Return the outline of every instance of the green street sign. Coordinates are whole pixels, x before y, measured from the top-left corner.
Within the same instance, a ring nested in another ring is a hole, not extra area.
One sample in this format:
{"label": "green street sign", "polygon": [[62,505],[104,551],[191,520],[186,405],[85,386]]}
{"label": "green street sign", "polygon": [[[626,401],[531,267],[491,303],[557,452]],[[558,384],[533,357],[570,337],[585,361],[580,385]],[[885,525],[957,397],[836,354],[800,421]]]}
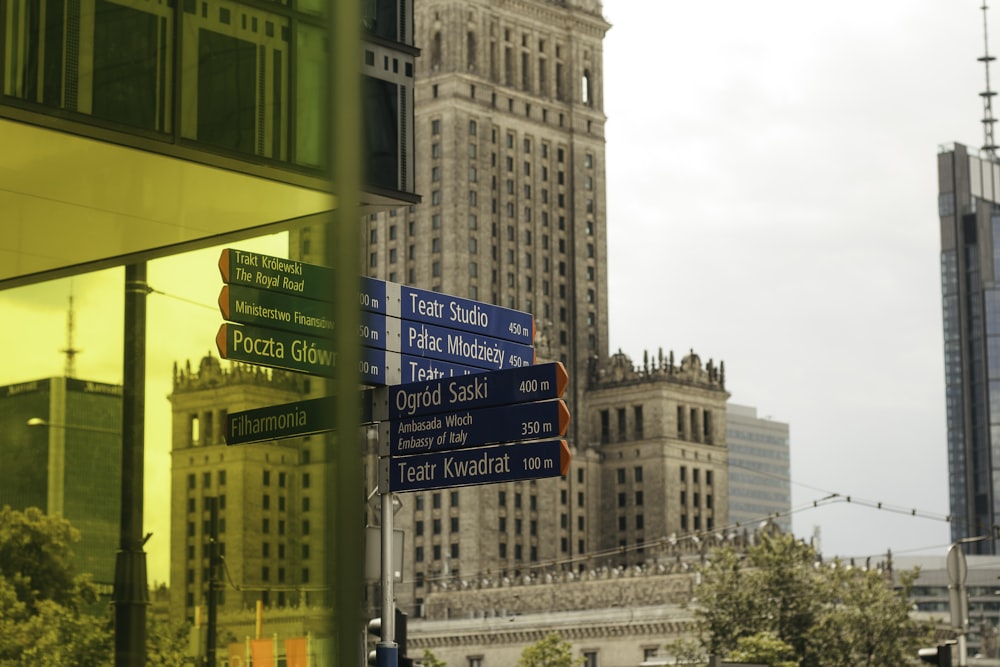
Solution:
{"label": "green street sign", "polygon": [[331,307],[328,303],[237,285],[224,285],[219,296],[218,303],[223,317],[228,321],[261,326],[287,331],[300,332],[320,336],[330,336],[334,328],[334,323],[330,318]]}
{"label": "green street sign", "polygon": [[322,338],[252,326],[242,326],[224,323],[220,328],[216,337],[217,347],[222,358],[243,361],[249,363],[327,376],[333,375],[336,364],[336,355],[333,349],[332,341]]}
{"label": "green street sign", "polygon": [[229,248],[222,250],[218,265],[223,281],[228,284],[245,286],[317,300],[332,301],[333,270],[325,267]]}

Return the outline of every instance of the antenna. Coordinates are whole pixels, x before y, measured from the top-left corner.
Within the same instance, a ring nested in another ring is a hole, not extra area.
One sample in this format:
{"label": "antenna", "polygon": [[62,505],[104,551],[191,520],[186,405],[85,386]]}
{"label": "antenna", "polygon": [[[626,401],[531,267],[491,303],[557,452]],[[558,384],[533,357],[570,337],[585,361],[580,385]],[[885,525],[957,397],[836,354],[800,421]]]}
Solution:
{"label": "antenna", "polygon": [[69,297],[69,306],[67,318],[67,338],[66,347],[59,351],[66,355],[65,374],[66,378],[71,378],[75,376],[75,358],[82,350],[75,348],[73,344],[74,322],[74,316],[73,295],[71,290]]}
{"label": "antenna", "polygon": [[990,88],[989,64],[996,59],[989,55],[988,45],[987,12],[988,8],[985,1],[982,6],[984,35],[984,55],[977,59],[984,64],[986,84],[986,90],[980,93],[983,100],[984,116],[982,120],[984,132],[984,143],[981,149],[992,159],[996,159],[997,146],[994,142],[994,126],[995,122],[992,109],[992,98],[997,94]]}

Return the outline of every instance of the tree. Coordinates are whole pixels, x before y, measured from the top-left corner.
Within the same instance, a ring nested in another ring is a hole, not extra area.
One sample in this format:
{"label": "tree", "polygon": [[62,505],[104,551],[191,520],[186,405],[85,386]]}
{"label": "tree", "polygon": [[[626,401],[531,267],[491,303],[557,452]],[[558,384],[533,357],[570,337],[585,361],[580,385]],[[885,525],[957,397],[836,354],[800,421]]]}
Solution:
{"label": "tree", "polygon": [[762,632],[750,636],[740,637],[737,641],[737,649],[728,656],[729,660],[754,664],[765,664],[771,667],[797,667],[794,650],[790,645],[776,638],[772,633]]}
{"label": "tree", "polygon": [[78,602],[78,591],[75,586],[76,571],[73,562],[71,545],[79,540],[79,532],[62,518],[45,514],[38,508],[28,508],[22,512],[13,510],[5,505],[0,511],[0,576],[4,577],[15,590],[17,598],[33,609],[41,600],[49,600],[64,605],[71,605]]}
{"label": "tree", "polygon": [[726,657],[756,652],[758,661],[780,643],[792,648],[789,656],[779,652],[770,654],[766,661],[771,666],[788,660],[803,667],[855,667],[906,663],[914,653],[927,628],[909,618],[909,593],[917,572],[904,575],[902,588],[894,591],[891,581],[881,571],[853,569],[838,561],[821,566],[813,549],[790,535],[764,536],[759,544],[747,550],[743,558],[729,547],[718,550],[701,570],[702,582],[697,591],[696,612],[702,644],[709,653]]}
{"label": "tree", "polygon": [[573,658],[571,644],[561,639],[558,633],[552,632],[534,644],[525,648],[518,661],[517,667],[572,667],[583,663],[583,657]]}
{"label": "tree", "polygon": [[430,649],[425,649],[422,658],[419,662],[422,667],[447,667],[445,662],[438,659]]}
{"label": "tree", "polygon": [[190,661],[186,655],[189,645],[190,625],[173,623],[154,614],[147,614],[147,636],[146,647],[147,659],[146,663],[147,667],[181,667]]}
{"label": "tree", "polygon": [[893,664],[906,664],[917,651],[922,642],[929,639],[932,630],[930,626],[911,621],[909,614],[911,606],[909,599],[917,571],[902,573],[900,590],[894,590],[887,585],[883,574],[876,570],[856,569],[835,561],[822,581],[827,604],[814,627],[808,632],[810,650],[817,654],[813,660],[825,667],[871,667]]}
{"label": "tree", "polygon": [[739,638],[765,632],[792,646],[798,656],[805,653],[806,631],[815,621],[822,603],[814,594],[816,579],[814,565],[816,558],[814,551],[791,536],[764,537],[761,543],[741,555],[731,548],[720,549],[702,570],[703,582],[697,591],[698,616],[708,652],[717,655],[725,655],[736,649]]}
{"label": "tree", "polygon": [[111,664],[113,649],[110,616],[95,616],[87,612],[99,599],[89,575],[78,574],[73,564],[71,546],[80,537],[65,519],[46,515],[34,507],[19,513],[6,506],[0,512],[0,638],[0,667],[29,664],[71,664],[83,667],[103,667]]}

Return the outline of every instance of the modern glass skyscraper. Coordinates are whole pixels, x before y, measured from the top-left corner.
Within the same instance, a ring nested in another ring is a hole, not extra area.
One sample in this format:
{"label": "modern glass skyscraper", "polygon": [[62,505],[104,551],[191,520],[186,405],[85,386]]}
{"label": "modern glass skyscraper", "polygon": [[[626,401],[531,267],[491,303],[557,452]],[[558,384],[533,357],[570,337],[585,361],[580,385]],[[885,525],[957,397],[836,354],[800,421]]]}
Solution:
{"label": "modern glass skyscraper", "polygon": [[104,593],[110,594],[119,534],[122,404],[122,386],[62,377],[56,377],[0,387],[0,461],[0,506],[8,505],[17,510],[36,507],[47,513],[65,518],[80,532],[81,541],[72,546],[79,571],[91,574]]}
{"label": "modern glass skyscraper", "polygon": [[968,545],[972,552],[996,554],[998,544],[994,531],[1000,512],[1000,206],[1000,165],[993,156],[981,155],[959,143],[942,149],[938,156],[941,262],[950,508],[953,540],[983,535],[993,538]]}
{"label": "modern glass skyscraper", "polygon": [[791,532],[790,446],[789,424],[758,416],[756,408],[729,403],[726,408],[726,419],[729,474],[729,519],[731,523],[752,528],[765,519],[771,519],[785,532]]}

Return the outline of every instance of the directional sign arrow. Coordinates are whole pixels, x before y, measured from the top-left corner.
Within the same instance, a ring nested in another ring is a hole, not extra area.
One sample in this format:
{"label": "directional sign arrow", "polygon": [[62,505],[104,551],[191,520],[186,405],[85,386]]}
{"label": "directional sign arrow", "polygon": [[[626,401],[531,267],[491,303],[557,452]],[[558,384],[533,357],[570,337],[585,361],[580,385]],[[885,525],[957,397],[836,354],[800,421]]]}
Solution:
{"label": "directional sign arrow", "polygon": [[530,366],[534,361],[534,349],[530,346],[503,339],[489,337],[469,332],[364,311],[361,318],[360,333],[362,344],[373,348],[402,353],[418,357],[425,357],[492,370]]}
{"label": "directional sign arrow", "polygon": [[221,253],[218,265],[224,283],[243,285],[313,299],[330,301],[333,284],[333,272],[330,268],[234,249],[224,249]]}
{"label": "directional sign arrow", "polygon": [[361,277],[360,305],[363,310],[408,320],[460,330],[529,345],[533,344],[534,332],[534,323],[532,314],[496,305],[368,277]]}
{"label": "directional sign arrow", "polygon": [[569,411],[562,399],[474,410],[467,410],[379,423],[379,439],[380,455],[411,455],[441,450],[462,449],[486,445],[551,438],[565,435],[570,416]]}
{"label": "directional sign arrow", "polygon": [[[534,317],[529,313],[487,303],[366,277],[357,278],[359,289],[359,306],[362,310],[530,345],[534,336]],[[235,249],[222,249],[218,265],[224,283],[327,302],[332,302],[332,290],[337,273],[331,268]]]}
{"label": "directional sign arrow", "polygon": [[374,414],[375,420],[406,418],[462,410],[547,400],[562,397],[568,383],[568,374],[560,361],[550,363],[478,374],[387,387],[386,414]]}
{"label": "directional sign arrow", "polygon": [[402,492],[555,477],[565,475],[568,470],[571,454],[565,440],[551,440],[512,445],[477,448],[452,452],[436,452],[405,457],[380,459],[380,489],[384,483],[390,492]]}
{"label": "directional sign arrow", "polygon": [[246,324],[257,325],[284,330],[329,337],[334,329],[334,323],[331,318],[331,306],[326,303],[239,285],[223,285],[218,301],[222,317],[229,321]]}
{"label": "directional sign arrow", "polygon": [[[334,397],[321,397],[226,414],[225,427],[225,437],[227,445],[237,445],[307,435],[336,430],[334,419]],[[360,424],[370,423],[371,419],[372,398],[369,390],[362,393]]]}

